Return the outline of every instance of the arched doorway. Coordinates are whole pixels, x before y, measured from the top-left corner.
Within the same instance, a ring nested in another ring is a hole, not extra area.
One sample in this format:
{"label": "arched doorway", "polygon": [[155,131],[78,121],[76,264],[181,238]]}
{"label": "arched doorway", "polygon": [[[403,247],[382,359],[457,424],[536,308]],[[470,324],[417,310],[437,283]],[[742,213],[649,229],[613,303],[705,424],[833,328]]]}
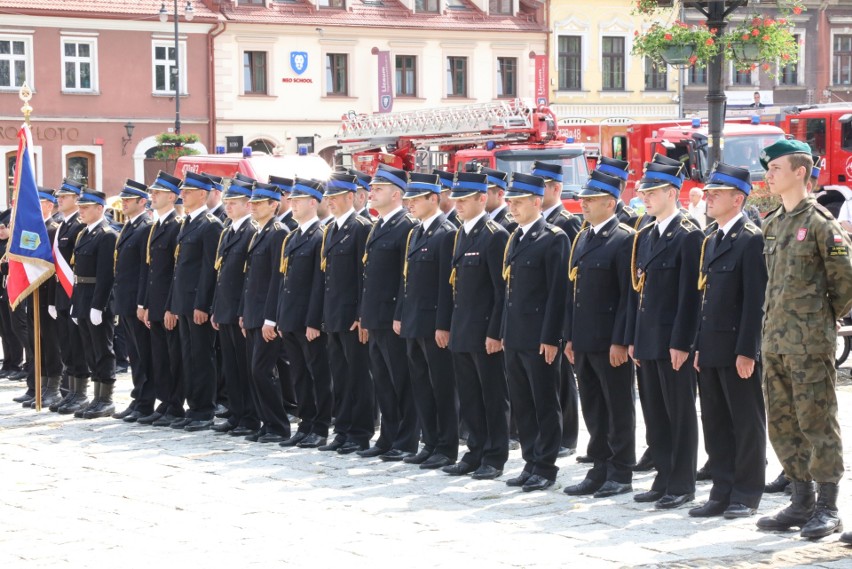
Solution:
{"label": "arched doorway", "polygon": [[254,152],[262,152],[271,155],[278,144],[272,140],[264,138],[258,138],[249,143],[248,145],[252,150]]}
{"label": "arched doorway", "polygon": [[[148,184],[153,182],[153,179],[149,180],[145,179],[145,160],[153,157],[157,147],[156,137],[150,136],[139,141],[135,147],[132,157],[134,166],[134,180]],[[202,154],[209,154],[205,145],[199,142],[186,146],[196,149]]]}

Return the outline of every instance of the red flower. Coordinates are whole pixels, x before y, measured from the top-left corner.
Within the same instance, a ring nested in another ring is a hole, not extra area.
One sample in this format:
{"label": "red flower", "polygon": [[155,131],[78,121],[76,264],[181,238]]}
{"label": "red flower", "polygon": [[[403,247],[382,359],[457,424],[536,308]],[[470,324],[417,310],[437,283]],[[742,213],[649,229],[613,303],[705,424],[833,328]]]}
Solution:
{"label": "red flower", "polygon": [[746,41],[750,38],[749,34],[744,33],[742,36],[742,40]]}
{"label": "red flower", "polygon": [[793,13],[797,15],[801,14],[802,12],[802,7],[798,6],[795,6],[793,9]]}
{"label": "red flower", "polygon": [[767,34],[762,37],[762,41],[767,42],[770,40],[770,36]]}
{"label": "red flower", "polygon": [[764,63],[763,65],[763,69],[766,71],[768,71],[770,69],[770,65],[768,63]]}
{"label": "red flower", "polygon": [[694,65],[695,64],[697,60],[697,56],[693,55],[689,58],[689,61],[690,65]]}
{"label": "red flower", "polygon": [[673,38],[672,34],[668,33],[667,32],[664,36],[664,39],[667,41],[671,41]]}
{"label": "red flower", "polygon": [[758,17],[754,17],[756,18],[753,18],[752,23],[753,26],[757,26],[761,25],[762,21],[763,21],[762,18]]}
{"label": "red flower", "polygon": [[764,25],[767,26],[771,26],[775,24],[774,20],[768,18],[764,20]]}
{"label": "red flower", "polygon": [[778,24],[783,25],[785,25],[787,23],[786,19],[782,19],[784,18],[778,20]]}
{"label": "red flower", "polygon": [[634,36],[638,36],[639,35],[639,31],[637,30],[634,31]]}
{"label": "red flower", "polygon": [[791,59],[790,58],[790,55],[785,53],[786,54],[782,54],[782,59],[787,60]]}
{"label": "red flower", "polygon": [[710,31],[710,33],[715,35],[718,31],[718,28],[712,28],[708,31]]}
{"label": "red flower", "polygon": [[750,68],[750,70],[754,71],[758,67],[756,63],[753,63]]}
{"label": "red flower", "polygon": [[760,33],[758,29],[753,29],[751,33],[752,36],[758,36]]}
{"label": "red flower", "polygon": [[713,38],[708,38],[705,43],[706,43],[707,46],[710,46],[714,45],[715,42]]}

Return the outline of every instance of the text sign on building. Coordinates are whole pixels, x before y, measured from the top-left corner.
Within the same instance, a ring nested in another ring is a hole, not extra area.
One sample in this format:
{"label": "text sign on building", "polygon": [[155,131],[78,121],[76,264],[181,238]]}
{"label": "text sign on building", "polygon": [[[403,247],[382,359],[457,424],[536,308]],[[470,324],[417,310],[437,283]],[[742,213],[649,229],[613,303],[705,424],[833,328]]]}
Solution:
{"label": "text sign on building", "polygon": [[290,51],[290,66],[293,72],[296,73],[297,77],[290,77],[282,78],[282,83],[313,83],[312,79],[307,77],[299,77],[297,76],[301,75],[307,70],[309,58],[308,53],[303,51]]}
{"label": "text sign on building", "polygon": [[373,50],[378,57],[378,81],[379,113],[384,113],[391,112],[393,105],[393,98],[391,76],[390,51],[381,51]]}

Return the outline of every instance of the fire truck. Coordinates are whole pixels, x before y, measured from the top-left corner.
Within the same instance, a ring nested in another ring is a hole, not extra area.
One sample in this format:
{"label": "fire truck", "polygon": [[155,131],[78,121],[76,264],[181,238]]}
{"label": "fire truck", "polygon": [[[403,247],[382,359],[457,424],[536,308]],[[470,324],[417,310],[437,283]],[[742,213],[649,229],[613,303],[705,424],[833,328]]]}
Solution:
{"label": "fire truck", "polygon": [[[373,115],[345,114],[336,137],[340,147],[335,156],[336,164],[353,167],[371,175],[381,163],[409,171],[430,172],[435,168],[456,172],[463,171],[478,164],[503,171],[529,173],[533,162],[538,161],[561,164],[564,172],[563,197],[574,195],[589,177],[583,144],[569,143],[559,136],[556,118],[548,107],[534,107],[519,99],[511,100]],[[572,210],[579,211],[578,203],[572,201]]]}
{"label": "fire truck", "polygon": [[[689,191],[694,187],[702,187],[711,170],[708,154],[711,143],[706,122],[698,118],[651,122],[634,122],[625,118],[611,119],[598,124],[590,124],[584,119],[565,119],[559,121],[560,135],[585,145],[590,161],[601,155],[626,160],[629,164],[629,176],[622,198],[627,204],[635,195],[635,187],[643,172],[644,163],[652,160],[656,152],[681,161],[685,164],[687,177],[682,187],[680,198],[685,206],[688,202]],[[785,134],[781,128],[747,118],[727,120],[723,129],[722,162],[750,169],[753,184],[762,184],[764,171],[759,162],[759,153],[762,148],[784,138]]]}
{"label": "fire truck", "polygon": [[833,185],[849,185],[852,180],[852,103],[832,103],[818,105],[794,107],[782,109],[782,114],[777,117],[764,116],[763,120],[776,122],[784,131],[798,140],[808,143],[815,154],[823,158],[821,162],[822,169],[818,182],[820,186]]}

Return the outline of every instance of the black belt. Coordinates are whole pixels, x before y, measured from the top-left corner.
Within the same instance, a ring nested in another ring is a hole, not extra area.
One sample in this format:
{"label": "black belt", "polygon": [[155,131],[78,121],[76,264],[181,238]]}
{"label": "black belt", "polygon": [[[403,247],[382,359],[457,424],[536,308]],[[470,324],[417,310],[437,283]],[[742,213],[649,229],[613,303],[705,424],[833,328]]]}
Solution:
{"label": "black belt", "polygon": [[86,277],[74,275],[75,284],[94,284],[98,281],[96,277]]}

